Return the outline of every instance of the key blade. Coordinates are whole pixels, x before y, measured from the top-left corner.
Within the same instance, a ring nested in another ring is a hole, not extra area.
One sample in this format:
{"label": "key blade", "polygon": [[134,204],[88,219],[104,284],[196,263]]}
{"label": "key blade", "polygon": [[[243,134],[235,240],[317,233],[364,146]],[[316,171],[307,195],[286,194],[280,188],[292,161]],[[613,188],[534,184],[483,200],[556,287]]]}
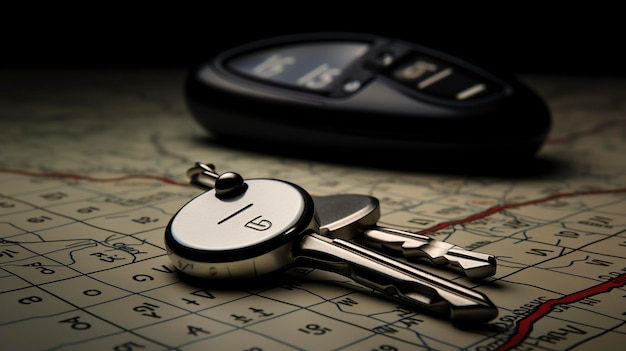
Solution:
{"label": "key blade", "polygon": [[495,275],[497,267],[497,260],[495,256],[479,252],[470,251],[457,246],[449,250],[445,257],[449,262],[449,264],[460,267],[469,279],[476,280],[481,279]]}
{"label": "key blade", "polygon": [[364,231],[359,238],[359,242],[371,248],[383,249],[392,252],[396,255],[401,255],[410,260],[421,260],[434,265],[443,265],[463,273],[469,278],[473,280],[480,279],[492,276],[496,273],[497,262],[495,257],[491,255],[483,253],[470,251],[449,243],[431,238],[420,234],[387,228],[375,227],[375,228]]}
{"label": "key blade", "polygon": [[497,307],[483,294],[429,273],[357,244],[341,239],[333,239],[314,233],[305,236],[297,246],[295,262],[302,265],[334,272],[348,277],[361,284],[399,300],[408,306],[421,310],[425,310],[444,317],[456,322],[481,322],[488,321],[496,317],[498,313]]}
{"label": "key blade", "polygon": [[457,246],[419,234],[377,226],[377,222],[381,217],[379,200],[373,196],[358,194],[337,194],[339,195],[319,196],[314,198],[315,205],[320,221],[320,234],[330,237],[356,241],[369,247],[380,250],[415,261],[420,261],[434,265],[446,267],[462,273],[472,280],[493,276],[496,271],[496,260],[494,256],[467,250]]}

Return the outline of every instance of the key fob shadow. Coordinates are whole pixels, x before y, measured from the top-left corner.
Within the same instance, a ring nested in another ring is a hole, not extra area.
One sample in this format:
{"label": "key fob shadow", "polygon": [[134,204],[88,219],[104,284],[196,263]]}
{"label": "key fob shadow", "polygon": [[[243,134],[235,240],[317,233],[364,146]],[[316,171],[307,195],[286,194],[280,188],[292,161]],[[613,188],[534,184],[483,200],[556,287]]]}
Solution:
{"label": "key fob shadow", "polygon": [[306,158],[353,163],[384,165],[387,160],[392,165],[411,163],[415,166],[436,166],[501,156],[507,159],[526,160],[534,157],[546,139],[551,126],[551,116],[546,104],[536,93],[511,74],[498,73],[446,53],[413,43],[375,35],[354,33],[311,33],[268,39],[237,47],[220,54],[190,71],[185,84],[185,98],[191,114],[210,134],[215,142],[252,150]]}

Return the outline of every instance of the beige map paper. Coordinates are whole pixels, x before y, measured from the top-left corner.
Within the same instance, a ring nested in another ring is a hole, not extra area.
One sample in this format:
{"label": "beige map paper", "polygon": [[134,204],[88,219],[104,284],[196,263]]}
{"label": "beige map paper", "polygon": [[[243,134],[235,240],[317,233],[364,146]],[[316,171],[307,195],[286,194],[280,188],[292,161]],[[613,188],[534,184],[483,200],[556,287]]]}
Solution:
{"label": "beige map paper", "polygon": [[[387,170],[283,158],[214,146],[205,141],[206,134],[187,113],[182,98],[183,71],[82,71],[0,71],[0,348],[8,350],[353,350],[382,351],[417,350],[622,350],[626,342],[626,99],[626,80],[591,78],[524,77],[548,102],[554,117],[553,132],[539,155],[547,170],[518,177],[471,176]],[[456,327],[449,322],[408,309],[337,275],[309,269],[295,270],[282,281],[234,289],[210,284],[195,285],[182,281],[164,253],[163,230],[174,213],[201,190],[188,186],[185,171],[196,161],[215,163],[220,171],[234,170],[246,177],[275,177],[299,184],[313,194],[360,193],[379,197],[382,208],[381,225],[412,231],[423,231],[438,239],[497,256],[499,266],[495,277],[474,283],[459,275],[423,266],[427,270],[486,294],[499,308],[499,316],[490,323],[470,329]],[[487,155],[476,155],[475,167],[496,167],[503,160]]]}

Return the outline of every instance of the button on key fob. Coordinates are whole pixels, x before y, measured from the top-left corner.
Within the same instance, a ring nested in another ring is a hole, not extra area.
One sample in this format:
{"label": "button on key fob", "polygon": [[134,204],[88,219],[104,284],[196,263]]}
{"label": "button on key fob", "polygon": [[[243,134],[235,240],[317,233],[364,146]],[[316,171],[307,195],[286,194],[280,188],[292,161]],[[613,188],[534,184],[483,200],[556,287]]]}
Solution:
{"label": "button on key fob", "polygon": [[186,81],[186,98],[191,114],[214,136],[216,141],[254,149],[290,153],[313,158],[331,155],[344,159],[389,159],[390,155],[411,157],[412,162],[435,160],[447,163],[489,156],[505,155],[509,158],[534,156],[542,145],[550,129],[551,119],[547,106],[537,94],[511,74],[498,73],[449,54],[416,44],[375,35],[351,33],[312,33],[268,39],[237,47],[222,53],[191,71]]}

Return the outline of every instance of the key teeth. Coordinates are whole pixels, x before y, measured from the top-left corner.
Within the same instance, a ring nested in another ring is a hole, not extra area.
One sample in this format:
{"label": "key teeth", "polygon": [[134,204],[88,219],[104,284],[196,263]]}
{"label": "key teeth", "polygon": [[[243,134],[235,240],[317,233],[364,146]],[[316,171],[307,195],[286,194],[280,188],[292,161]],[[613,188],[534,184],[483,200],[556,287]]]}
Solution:
{"label": "key teeth", "polygon": [[440,245],[431,245],[432,242],[427,243],[420,245],[413,245],[408,241],[402,245],[404,255],[407,259],[418,258],[423,258],[427,259],[436,265],[441,265],[449,263],[449,260],[446,256],[449,251],[447,247],[443,247]]}
{"label": "key teeth", "polygon": [[436,266],[442,266],[447,265],[456,270],[460,271],[470,279],[475,280],[493,276],[496,272],[496,260],[494,256],[486,254],[469,251],[454,245],[432,239],[427,243],[411,240],[407,240],[402,245],[402,249],[404,257],[413,261],[424,261]]}
{"label": "key teeth", "polygon": [[486,278],[493,276],[496,272],[496,267],[489,265],[480,265],[482,266],[477,266],[469,268],[466,267],[462,269],[466,276],[471,280],[478,280]]}
{"label": "key teeth", "polygon": [[400,254],[410,261],[422,261],[435,266],[447,266],[457,271],[461,270],[464,275],[473,280],[488,277],[495,274],[495,257],[481,253],[469,251],[455,245],[418,234],[389,228],[377,227],[364,232],[363,242],[370,247],[381,248],[387,251],[395,253],[395,255]]}
{"label": "key teeth", "polygon": [[458,247],[455,247],[448,252],[447,258],[451,265],[459,267],[469,279],[475,280],[489,277],[495,275],[496,272],[497,262],[495,257],[491,255],[469,251]]}

